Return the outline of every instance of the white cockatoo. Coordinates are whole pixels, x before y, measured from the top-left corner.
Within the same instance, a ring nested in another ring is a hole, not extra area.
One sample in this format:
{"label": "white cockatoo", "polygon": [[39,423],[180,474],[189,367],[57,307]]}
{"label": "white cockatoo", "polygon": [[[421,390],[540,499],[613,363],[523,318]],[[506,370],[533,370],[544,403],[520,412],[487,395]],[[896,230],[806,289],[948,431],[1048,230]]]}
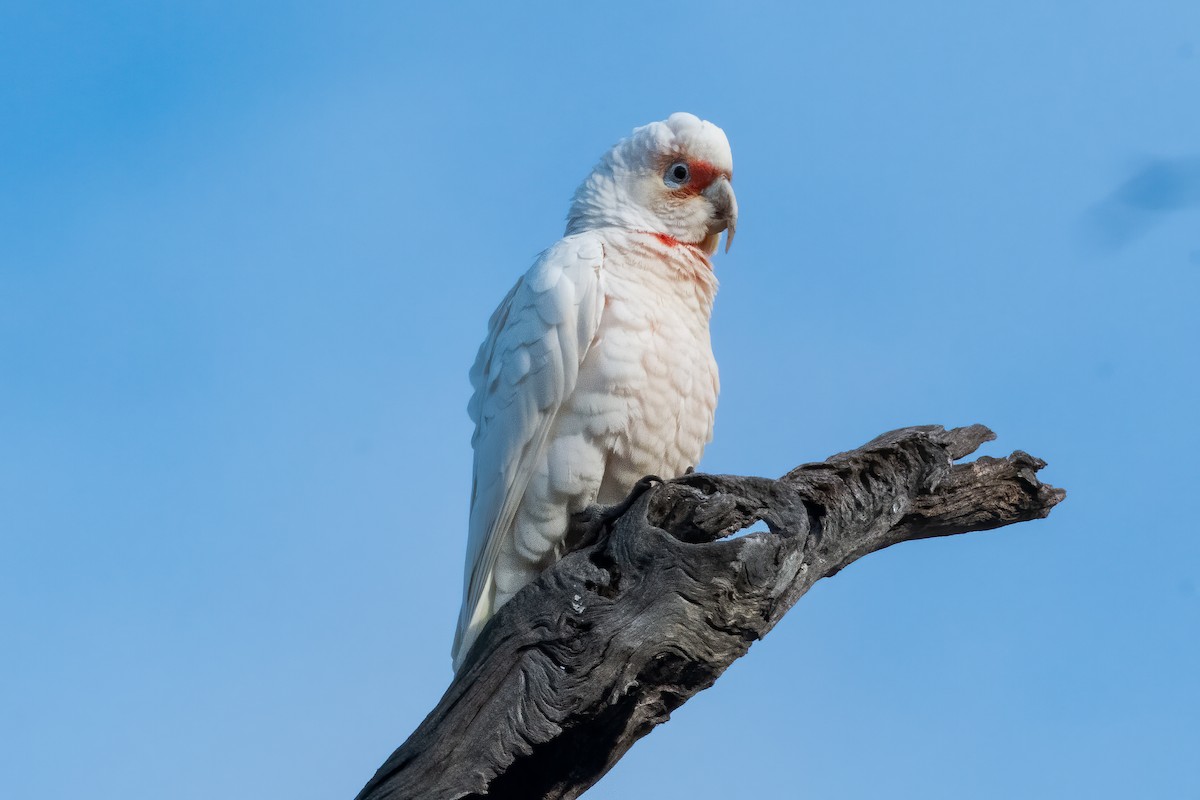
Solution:
{"label": "white cockatoo", "polygon": [[723,130],[686,112],[677,114],[637,129],[608,152],[574,194],[564,238],[543,252],[496,309],[471,373],[474,464],[463,603],[452,653],[457,671],[486,621],[510,598],[560,557],[570,516],[593,503],[612,504],[624,499],[640,478],[649,474],[673,477],[696,465],[711,438],[719,385],[708,325],[717,286],[710,259],[724,230],[727,251],[736,229],[737,205],[731,186],[732,154]]}

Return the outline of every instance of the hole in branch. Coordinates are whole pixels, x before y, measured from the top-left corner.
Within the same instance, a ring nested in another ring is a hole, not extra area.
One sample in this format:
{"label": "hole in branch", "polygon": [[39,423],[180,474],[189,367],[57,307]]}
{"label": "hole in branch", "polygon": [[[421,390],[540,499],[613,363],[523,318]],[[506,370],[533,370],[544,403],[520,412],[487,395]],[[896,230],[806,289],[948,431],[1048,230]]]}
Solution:
{"label": "hole in branch", "polygon": [[730,539],[736,539],[755,534],[769,534],[771,533],[765,525],[760,523],[752,525],[723,538]]}
{"label": "hole in branch", "polygon": [[743,527],[730,533],[720,536],[720,540],[734,540],[757,534],[770,535],[772,533],[766,524],[760,519],[754,519]]}

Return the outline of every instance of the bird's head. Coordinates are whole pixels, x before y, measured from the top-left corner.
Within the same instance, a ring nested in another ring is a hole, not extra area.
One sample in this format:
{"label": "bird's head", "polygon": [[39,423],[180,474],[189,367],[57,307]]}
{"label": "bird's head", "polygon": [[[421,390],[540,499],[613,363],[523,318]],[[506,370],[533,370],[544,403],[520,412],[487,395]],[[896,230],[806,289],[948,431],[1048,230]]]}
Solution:
{"label": "bird's head", "polygon": [[711,254],[716,251],[721,231],[726,231],[726,252],[733,240],[738,216],[737,203],[732,188],[732,155],[725,133],[718,127],[689,113],[675,113],[666,120],[639,127],[604,155],[592,173],[576,191],[568,217],[567,234],[606,227],[616,227],[662,235],[682,243],[694,245]]}

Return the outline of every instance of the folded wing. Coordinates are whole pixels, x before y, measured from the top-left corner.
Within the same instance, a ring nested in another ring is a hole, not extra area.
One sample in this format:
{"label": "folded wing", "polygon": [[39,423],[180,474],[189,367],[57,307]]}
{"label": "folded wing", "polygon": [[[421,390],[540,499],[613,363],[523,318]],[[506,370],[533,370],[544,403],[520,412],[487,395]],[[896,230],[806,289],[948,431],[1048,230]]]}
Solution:
{"label": "folded wing", "polygon": [[513,288],[491,317],[488,336],[482,345],[470,374],[474,391],[468,409],[476,426],[473,438],[474,466],[463,603],[453,649],[456,670],[482,626],[495,611],[497,558],[506,540],[514,536],[514,517],[536,468],[546,458],[547,441],[562,406],[575,388],[579,370],[598,329],[604,304],[603,244],[595,233],[583,233],[565,238],[545,252]]}

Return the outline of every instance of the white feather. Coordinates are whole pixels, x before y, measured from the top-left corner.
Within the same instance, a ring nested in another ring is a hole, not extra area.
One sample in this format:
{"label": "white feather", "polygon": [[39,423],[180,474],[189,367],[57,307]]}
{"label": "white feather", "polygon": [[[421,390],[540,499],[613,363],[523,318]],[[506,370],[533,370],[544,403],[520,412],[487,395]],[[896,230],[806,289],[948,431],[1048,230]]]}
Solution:
{"label": "white feather", "polygon": [[468,409],[476,428],[472,441],[475,455],[463,601],[453,651],[457,670],[485,623],[503,604],[560,556],[570,516],[594,502],[609,504],[620,500],[647,473],[672,477],[697,464],[712,433],[719,384],[707,328],[717,284],[705,251],[678,241],[698,241],[706,236],[708,217],[695,214],[706,206],[672,199],[654,207],[644,198],[663,193],[659,162],[665,154],[695,153],[728,176],[733,168],[728,143],[720,129],[689,115],[674,114],[668,121],[639,128],[607,154],[574,197],[566,237],[542,254],[496,309],[470,375],[474,391]]}

